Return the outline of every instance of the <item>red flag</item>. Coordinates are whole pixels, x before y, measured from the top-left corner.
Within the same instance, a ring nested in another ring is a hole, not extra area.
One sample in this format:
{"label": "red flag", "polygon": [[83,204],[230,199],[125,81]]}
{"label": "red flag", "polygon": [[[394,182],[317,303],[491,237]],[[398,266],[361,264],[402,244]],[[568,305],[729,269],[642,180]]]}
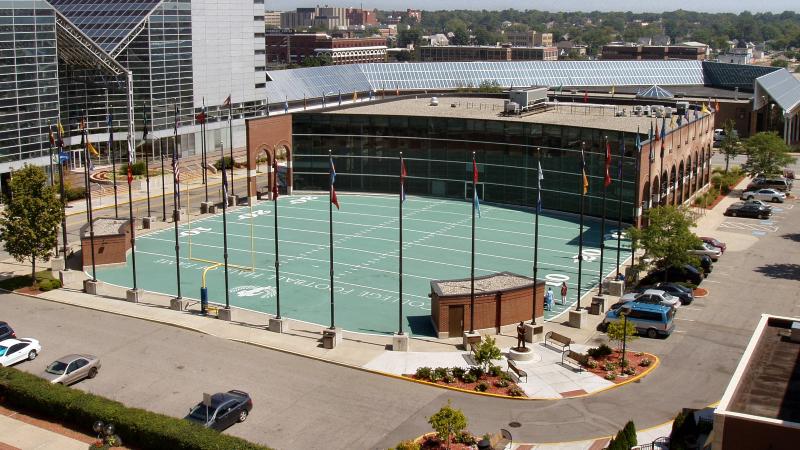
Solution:
{"label": "red flag", "polygon": [[272,188],[273,200],[277,200],[279,195],[278,182],[278,168],[277,159],[273,157],[273,164],[274,180]]}
{"label": "red flag", "polygon": [[229,95],[225,100],[223,103],[223,106],[227,107],[231,107],[231,96],[229,93]]}
{"label": "red flag", "polygon": [[405,165],[404,161],[401,156],[401,171],[400,175],[401,201],[405,201],[406,199],[405,186],[405,180],[407,176],[406,166]]}
{"label": "red flag", "polygon": [[612,181],[610,174],[611,156],[611,152],[610,143],[607,139],[606,144],[605,169],[604,187],[608,187]]}
{"label": "red flag", "polygon": [[336,206],[337,210],[341,208],[340,207],[337,196],[336,192],[333,186],[331,186],[331,203]]}
{"label": "red flag", "polygon": [[206,120],[206,116],[204,111],[202,111],[195,116],[196,121],[200,124],[204,124]]}
{"label": "red flag", "polygon": [[131,184],[133,180],[132,167],[130,163],[128,163],[127,168],[127,180],[129,185]]}
{"label": "red flag", "polygon": [[585,90],[584,97],[583,96],[583,101],[584,103],[588,103],[589,98],[588,97],[588,90]]}
{"label": "red flag", "polygon": [[478,171],[476,163],[474,157],[473,159],[473,180],[474,184],[477,184],[478,182]]}
{"label": "red flag", "polygon": [[655,141],[659,141],[660,140],[660,136],[657,122],[656,120],[655,135]]}
{"label": "red flag", "polygon": [[49,139],[50,145],[51,147],[55,145],[55,140],[52,129],[52,126],[50,126],[49,131]]}

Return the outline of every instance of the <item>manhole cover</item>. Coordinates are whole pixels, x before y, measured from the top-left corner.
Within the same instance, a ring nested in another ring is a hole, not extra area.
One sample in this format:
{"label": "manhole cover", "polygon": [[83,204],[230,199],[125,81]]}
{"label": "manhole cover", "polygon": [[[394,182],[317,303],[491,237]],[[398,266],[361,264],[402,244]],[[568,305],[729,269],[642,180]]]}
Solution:
{"label": "manhole cover", "polygon": [[517,428],[521,427],[521,424],[519,422],[513,421],[513,422],[508,423],[509,427],[515,428]]}

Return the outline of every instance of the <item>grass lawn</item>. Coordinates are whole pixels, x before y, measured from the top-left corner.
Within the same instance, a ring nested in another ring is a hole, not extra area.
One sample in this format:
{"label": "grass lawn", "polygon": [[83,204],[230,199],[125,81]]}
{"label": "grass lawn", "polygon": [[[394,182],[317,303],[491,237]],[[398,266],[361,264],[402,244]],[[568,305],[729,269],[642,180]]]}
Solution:
{"label": "grass lawn", "polygon": [[[0,288],[5,290],[12,291],[22,288],[32,286],[31,275],[22,275],[6,279],[0,281]],[[40,290],[48,290],[60,287],[60,280],[54,278],[50,269],[36,272],[36,280]]]}

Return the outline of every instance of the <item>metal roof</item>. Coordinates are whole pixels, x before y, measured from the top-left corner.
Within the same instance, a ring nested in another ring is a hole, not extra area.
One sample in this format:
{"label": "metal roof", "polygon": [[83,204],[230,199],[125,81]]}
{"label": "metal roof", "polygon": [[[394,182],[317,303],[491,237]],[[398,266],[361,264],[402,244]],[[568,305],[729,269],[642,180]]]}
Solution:
{"label": "metal roof", "polygon": [[639,98],[664,99],[669,99],[674,98],[674,95],[669,91],[657,85],[654,85],[648,88],[639,90],[636,95]]}
{"label": "metal roof", "polygon": [[800,80],[796,79],[787,69],[781,69],[755,79],[756,89],[754,107],[756,109],[763,107],[766,102],[765,95],[772,99],[776,103],[784,110],[784,114],[790,114],[800,107]]}

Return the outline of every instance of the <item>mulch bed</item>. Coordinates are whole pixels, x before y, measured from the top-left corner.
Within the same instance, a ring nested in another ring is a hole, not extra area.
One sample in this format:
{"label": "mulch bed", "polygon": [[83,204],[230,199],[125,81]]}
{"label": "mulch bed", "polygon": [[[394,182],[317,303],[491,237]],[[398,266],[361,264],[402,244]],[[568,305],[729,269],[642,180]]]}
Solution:
{"label": "mulch bed", "polygon": [[43,291],[40,291],[38,287],[37,288],[30,286],[26,287],[25,287],[14,290],[15,293],[25,294],[28,295],[33,295],[35,296],[43,293]]}
{"label": "mulch bed", "polygon": [[[472,383],[468,383],[458,378],[452,383],[447,383],[443,381],[434,382],[424,379],[419,378],[414,374],[407,374],[402,376],[412,379],[430,382],[439,385],[471,391],[480,392],[475,389],[479,382],[483,381],[488,384],[488,388],[483,392],[492,394],[509,396],[509,390],[513,388],[519,388],[517,384],[509,379],[507,387],[499,387],[495,385],[495,382],[499,381],[501,377],[492,376],[487,374],[482,376],[477,382]],[[523,390],[523,395],[517,397],[526,397]]]}
{"label": "mulch bed", "polygon": [[[419,442],[422,449],[429,450],[444,450],[448,448],[447,444],[443,441],[439,440],[435,433],[429,434],[422,437]],[[471,450],[475,448],[471,445],[456,442],[452,437],[451,439],[450,450]],[[476,441],[481,439],[475,436]]]}
{"label": "mulch bed", "polygon": [[706,297],[708,294],[708,290],[703,288],[696,288],[694,289],[693,290],[693,295],[695,298],[699,298]]}
{"label": "mulch bed", "polygon": [[[604,369],[604,365],[608,362],[616,364],[617,368],[613,371],[616,375],[615,380],[607,380],[617,384],[623,382],[633,377],[638,375],[647,370],[655,363],[656,359],[654,355],[648,353],[627,351],[626,354],[626,361],[629,362],[629,366],[636,369],[635,375],[629,375],[625,376],[621,374],[621,370],[618,365],[621,359],[621,351],[614,350],[612,354],[604,357],[593,358],[597,363],[597,368],[591,368],[584,366],[584,369],[605,379],[609,371]],[[641,366],[640,362],[645,359],[649,359],[652,363],[647,366]]]}

